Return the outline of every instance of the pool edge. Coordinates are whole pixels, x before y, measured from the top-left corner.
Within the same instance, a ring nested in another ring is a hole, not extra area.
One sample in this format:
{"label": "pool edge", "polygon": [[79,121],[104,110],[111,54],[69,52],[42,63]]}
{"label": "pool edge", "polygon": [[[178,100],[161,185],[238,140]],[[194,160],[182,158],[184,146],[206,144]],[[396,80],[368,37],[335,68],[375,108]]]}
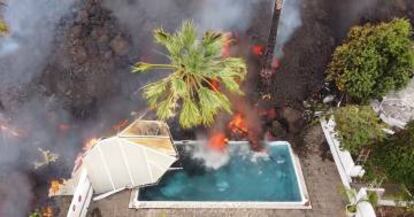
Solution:
{"label": "pool edge", "polygon": [[[299,190],[302,200],[297,202],[277,202],[255,201],[243,201],[239,202],[235,201],[190,201],[138,201],[139,188],[134,189],[131,193],[131,197],[129,205],[129,208],[138,209],[189,209],[194,208],[215,209],[219,208],[230,209],[238,209],[242,208],[246,209],[313,209],[310,202],[306,184],[300,162],[299,157],[294,152],[290,143],[286,141],[274,141],[267,143],[272,146],[279,145],[287,145],[288,147],[294,168],[295,174],[297,178]],[[192,143],[194,141],[178,141],[176,144]],[[232,141],[228,143],[237,143],[246,142],[248,141]]]}

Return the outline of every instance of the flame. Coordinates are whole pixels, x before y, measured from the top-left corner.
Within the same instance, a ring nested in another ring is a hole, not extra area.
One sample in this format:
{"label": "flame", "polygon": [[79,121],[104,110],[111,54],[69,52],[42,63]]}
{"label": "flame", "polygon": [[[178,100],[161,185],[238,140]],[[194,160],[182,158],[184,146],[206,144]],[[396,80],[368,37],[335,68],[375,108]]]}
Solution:
{"label": "flame", "polygon": [[59,192],[63,185],[63,180],[59,180],[55,179],[50,182],[49,193],[49,197],[54,196]]}
{"label": "flame", "polygon": [[253,45],[251,48],[251,51],[255,56],[260,57],[264,54],[264,47],[263,45],[255,44],[257,45]]}
{"label": "flame", "polygon": [[48,206],[41,209],[41,217],[54,217],[54,212],[52,207]]}
{"label": "flame", "polygon": [[213,133],[213,135],[209,138],[208,143],[208,147],[214,150],[220,151],[224,151],[227,146],[228,142],[228,138],[226,137],[224,133],[220,132],[215,132],[217,133]]}
{"label": "flame", "polygon": [[234,133],[240,134],[244,135],[248,133],[248,131],[245,118],[243,114],[239,113],[238,113],[234,115],[232,119],[229,123],[228,126],[230,130]]}

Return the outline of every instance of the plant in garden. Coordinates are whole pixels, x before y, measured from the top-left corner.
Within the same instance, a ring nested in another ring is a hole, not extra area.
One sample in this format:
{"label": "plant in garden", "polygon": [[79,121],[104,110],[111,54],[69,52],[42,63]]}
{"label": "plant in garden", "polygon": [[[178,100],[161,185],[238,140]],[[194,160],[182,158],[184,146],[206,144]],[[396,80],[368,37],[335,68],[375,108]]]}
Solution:
{"label": "plant in garden", "polygon": [[33,212],[29,214],[29,217],[42,217],[42,216],[38,210],[37,210],[33,211]]}
{"label": "plant in garden", "polygon": [[358,154],[361,149],[366,148],[370,148],[374,144],[381,141],[385,138],[385,132],[382,130],[385,126],[373,110],[370,106],[356,106],[351,105],[339,108],[334,112],[334,116],[336,124],[335,130],[336,130],[338,134],[337,136],[341,143],[341,148],[349,151],[353,154]]}
{"label": "plant in garden", "polygon": [[414,57],[413,44],[410,39],[412,32],[412,28],[408,20],[404,19],[394,19],[393,21],[376,25],[368,24],[361,26],[353,27],[350,31],[344,43],[335,50],[332,60],[328,67],[327,74],[327,80],[335,82],[338,89],[359,101],[365,102],[371,98],[376,98],[381,97],[390,91],[399,89],[405,86],[413,75],[414,65]]}
{"label": "plant in garden", "polygon": [[168,52],[167,56],[169,60],[169,64],[154,64],[142,62],[137,62],[133,68],[133,72],[141,72],[156,69],[165,70],[169,73],[159,80],[143,87],[144,97],[148,102],[149,106],[155,110],[158,117],[163,120],[169,119],[179,113],[179,122],[182,127],[188,128],[203,124],[208,126],[214,123],[215,117],[220,111],[231,113],[231,103],[223,91],[234,94],[243,95],[239,83],[245,79],[246,71],[246,65],[243,59],[239,58],[227,57],[222,57],[222,49],[225,43],[229,43],[229,38],[220,33],[209,31],[205,33],[201,39],[198,38],[196,27],[189,21],[183,23],[180,30],[173,34],[167,33],[161,28],[155,29],[154,34],[155,42],[165,47]]}
{"label": "plant in garden", "polygon": [[9,31],[8,28],[7,24],[2,20],[0,18],[0,35],[3,34],[7,33]]}
{"label": "plant in garden", "polygon": [[397,201],[397,204],[404,200],[405,204],[399,204],[403,207],[405,207],[405,208],[408,213],[414,214],[414,191],[412,188],[411,192],[404,184],[402,187],[402,191],[400,195],[399,201]]}
{"label": "plant in garden", "polygon": [[401,131],[396,133],[389,138],[377,145],[373,153],[373,162],[379,169],[383,171],[386,176],[392,181],[405,185],[409,190],[414,190],[414,121],[410,121],[407,125],[405,129]]}
{"label": "plant in garden", "polygon": [[367,191],[367,193],[366,197],[357,198],[358,194],[357,190],[353,188],[341,187],[340,192],[344,197],[347,202],[346,207],[346,212],[347,216],[354,216],[356,213],[358,204],[362,202],[368,202],[375,207],[377,204],[378,200],[378,196],[375,192],[369,191]]}

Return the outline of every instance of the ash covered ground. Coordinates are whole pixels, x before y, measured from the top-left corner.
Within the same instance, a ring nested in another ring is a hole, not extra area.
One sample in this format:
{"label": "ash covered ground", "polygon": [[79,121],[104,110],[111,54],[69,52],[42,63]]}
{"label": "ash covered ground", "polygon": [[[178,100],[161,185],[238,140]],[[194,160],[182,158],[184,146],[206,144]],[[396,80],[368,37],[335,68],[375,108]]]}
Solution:
{"label": "ash covered ground", "polygon": [[[241,1],[235,0],[176,0],[172,1],[128,0],[117,1],[105,0],[72,0],[61,3],[45,0],[2,0],[5,4],[1,6],[0,14],[11,27],[11,36],[0,40],[0,121],[8,125],[8,129],[0,131],[0,216],[25,216],[28,211],[50,202],[46,195],[49,179],[54,178],[68,178],[75,159],[85,140],[114,131],[113,126],[122,120],[138,116],[146,109],[145,103],[140,96],[139,88],[144,84],[159,77],[158,73],[136,75],[130,74],[130,68],[137,60],[156,61],[166,61],[152,42],[152,29],[161,25],[173,32],[183,19],[193,18],[202,30],[211,29],[236,32],[248,44],[238,53],[249,58],[250,68],[248,90],[252,98],[259,97],[256,91],[257,66],[258,60],[249,53],[249,46],[256,44],[265,45],[271,18],[272,0]],[[414,5],[408,0],[387,1],[377,0],[358,1],[322,0],[315,1],[297,0],[288,15],[299,12],[299,16],[289,17],[279,30],[285,43],[280,67],[275,75],[273,89],[276,105],[294,110],[282,114],[295,129],[291,133],[300,134],[302,128],[294,124],[301,121],[302,102],[322,87],[325,68],[335,47],[340,43],[350,26],[368,21],[388,20],[394,16],[407,16],[414,22]],[[35,170],[33,162],[43,158],[39,148],[59,154],[58,160],[50,165]],[[187,135],[179,129],[173,126],[174,137],[179,139]],[[18,189],[9,188],[18,185]]]}

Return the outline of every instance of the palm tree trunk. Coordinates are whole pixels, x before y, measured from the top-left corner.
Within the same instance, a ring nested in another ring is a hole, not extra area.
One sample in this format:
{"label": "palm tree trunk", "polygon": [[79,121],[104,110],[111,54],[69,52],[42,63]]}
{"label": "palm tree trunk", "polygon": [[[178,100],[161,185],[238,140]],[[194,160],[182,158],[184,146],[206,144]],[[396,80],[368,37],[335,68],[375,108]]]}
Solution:
{"label": "palm tree trunk", "polygon": [[276,46],[276,42],[277,36],[278,26],[281,13],[282,10],[283,0],[275,0],[274,8],[273,13],[270,31],[269,34],[266,48],[265,53],[262,60],[262,66],[260,74],[261,78],[261,88],[263,92],[263,95],[268,95],[270,94],[271,80],[273,74],[273,70],[271,65],[273,60],[274,54],[274,50]]}

